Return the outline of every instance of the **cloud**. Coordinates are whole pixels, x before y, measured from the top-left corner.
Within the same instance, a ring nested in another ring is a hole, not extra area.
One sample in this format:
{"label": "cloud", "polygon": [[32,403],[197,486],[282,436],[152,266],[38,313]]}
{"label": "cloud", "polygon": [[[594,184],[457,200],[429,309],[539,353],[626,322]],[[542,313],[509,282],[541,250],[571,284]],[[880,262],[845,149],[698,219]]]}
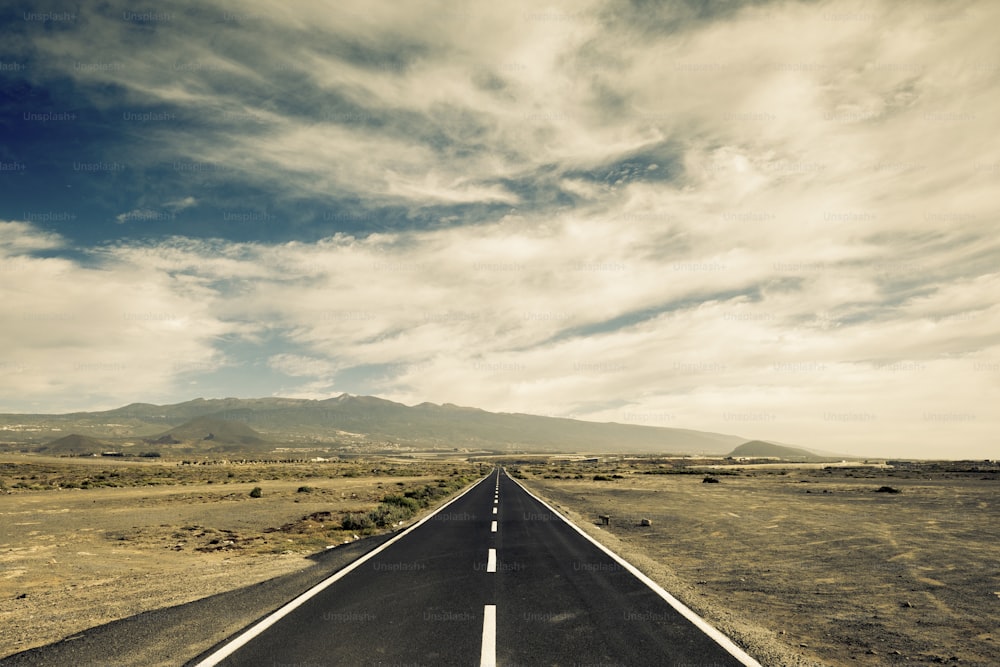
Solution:
{"label": "cloud", "polygon": [[167,214],[153,209],[134,209],[116,216],[116,221],[120,224],[137,221],[144,221],[159,220]]}
{"label": "cloud", "polygon": [[[857,6],[830,0],[816,3],[551,3],[543,8],[512,2],[459,10],[447,2],[410,8],[342,3],[333,8],[250,2],[237,14],[209,4],[155,26],[133,26],[108,13],[88,16],[87,34],[32,35],[43,68],[33,74],[41,85],[53,69],[70,78],[91,109],[176,114],[178,119],[128,125],[116,137],[135,174],[173,164],[167,178],[137,177],[136,194],[107,217],[121,223],[170,222],[166,236],[91,246],[83,259],[68,257],[66,240],[25,221],[0,227],[18,282],[44,297],[15,307],[77,313],[87,326],[15,327],[4,342],[38,374],[11,382],[7,399],[53,400],[84,388],[86,372],[64,373],[72,350],[137,366],[144,336],[209,374],[221,364],[259,365],[283,376],[281,391],[314,397],[370,387],[389,398],[733,432],[836,450],[911,456],[942,451],[941,441],[960,441],[968,456],[987,456],[996,427],[997,272],[1000,244],[993,229],[998,152],[991,141],[999,78],[991,30],[1000,10],[982,3]],[[147,359],[152,372],[100,376],[108,396],[169,395],[179,373]],[[177,316],[106,325],[107,309]],[[74,63],[122,63],[122,67],[73,67]],[[62,366],[40,360],[54,348]],[[125,57],[142,40],[144,58]]]}
{"label": "cloud", "polygon": [[[0,298],[5,305],[4,324],[0,333],[0,365],[6,378],[0,393],[1,402],[27,410],[34,405],[49,407],[116,407],[124,396],[169,396],[176,390],[175,379],[184,372],[212,373],[224,360],[224,355],[213,346],[214,339],[232,330],[232,326],[216,319],[207,305],[199,301],[197,291],[186,288],[165,274],[137,265],[121,264],[95,256],[96,265],[84,266],[81,262],[61,257],[39,257],[11,251],[11,244],[2,243]],[[4,222],[0,224],[0,235],[13,228],[19,232],[19,242],[12,249],[51,247],[59,240],[53,235],[35,231],[29,224]]]}
{"label": "cloud", "polygon": [[197,205],[197,198],[190,196],[188,196],[181,199],[165,202],[164,206],[174,211],[178,211],[193,207]]}
{"label": "cloud", "polygon": [[[667,261],[634,250],[650,236],[639,232],[623,238],[614,222],[590,220],[587,225],[569,214],[541,231],[536,221],[509,220],[489,226],[280,246],[190,247],[192,255],[169,253],[205,284],[233,275],[255,276],[238,300],[219,293],[215,306],[223,317],[240,321],[248,331],[277,331],[304,354],[276,354],[269,364],[287,375],[312,378],[299,388],[314,397],[344,390],[337,375],[350,368],[381,367],[374,380],[381,394],[413,403],[426,398],[520,411],[568,414],[623,422],[642,414],[672,415],[669,425],[760,433],[792,442],[822,429],[825,447],[851,450],[863,437],[887,446],[901,434],[960,428],[980,438],[993,422],[983,400],[995,378],[972,365],[996,358],[998,311],[991,298],[997,277],[990,274],[939,284],[886,306],[885,285],[912,281],[920,269],[904,265],[822,263],[788,264],[764,257],[693,255],[689,249]],[[120,258],[155,266],[165,261],[156,249],[117,249]],[[964,390],[929,398],[927,388],[962,379]],[[967,424],[936,420],[943,415],[976,414]],[[282,267],[297,266],[296,279],[286,279]],[[614,407],[594,409],[594,396]],[[595,239],[605,252],[593,254]]]}
{"label": "cloud", "polygon": [[341,367],[327,359],[284,353],[275,355],[267,360],[270,367],[286,375],[292,376],[317,377],[334,375]]}
{"label": "cloud", "polygon": [[115,217],[117,224],[123,224],[133,222],[159,222],[176,220],[178,212],[197,206],[197,199],[190,196],[181,199],[165,202],[158,208],[139,208],[120,214]]}
{"label": "cloud", "polygon": [[61,248],[65,245],[64,241],[59,235],[38,229],[32,223],[16,221],[0,221],[0,256],[7,258],[13,258],[30,253]]}

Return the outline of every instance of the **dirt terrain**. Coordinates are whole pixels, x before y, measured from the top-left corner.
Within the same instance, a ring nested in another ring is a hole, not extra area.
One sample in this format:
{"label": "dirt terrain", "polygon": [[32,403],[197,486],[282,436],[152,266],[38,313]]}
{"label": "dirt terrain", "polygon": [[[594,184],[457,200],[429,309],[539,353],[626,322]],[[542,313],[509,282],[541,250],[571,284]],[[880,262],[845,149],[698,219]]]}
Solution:
{"label": "dirt terrain", "polygon": [[[656,466],[602,464],[596,467],[522,466],[519,472],[527,485],[729,635],[739,639],[765,665],[1000,664],[1000,480],[995,473],[906,472],[872,469],[818,469],[718,471],[718,483],[703,483],[704,474],[645,474]],[[598,515],[611,515],[611,525],[599,527]],[[876,490],[890,485],[897,493]]]}
{"label": "dirt terrain", "polygon": [[[379,472],[360,464],[323,464],[181,465],[177,462],[148,463],[105,459],[62,459],[5,455],[0,456],[0,611],[0,657],[67,637],[87,628],[144,611],[179,604],[308,567],[306,555],[378,530],[343,530],[341,521],[348,515],[361,516],[375,508],[387,494],[402,494],[471,467],[428,462],[406,465],[375,464]],[[261,489],[260,497],[250,497],[255,486]]]}
{"label": "dirt terrain", "polygon": [[[933,467],[898,470],[811,467],[714,469],[708,474],[664,474],[680,470],[641,462],[507,466],[530,487],[744,646],[765,665],[1000,664],[1000,479],[996,472],[951,472]],[[0,454],[0,657],[55,641],[108,621],[205,597],[309,567],[308,554],[381,530],[375,526],[344,530],[344,518],[364,517],[390,497],[470,479],[480,468],[459,462],[373,460],[348,463],[279,463],[185,465],[180,462],[53,458]],[[597,515],[611,515],[611,524],[600,527]]]}

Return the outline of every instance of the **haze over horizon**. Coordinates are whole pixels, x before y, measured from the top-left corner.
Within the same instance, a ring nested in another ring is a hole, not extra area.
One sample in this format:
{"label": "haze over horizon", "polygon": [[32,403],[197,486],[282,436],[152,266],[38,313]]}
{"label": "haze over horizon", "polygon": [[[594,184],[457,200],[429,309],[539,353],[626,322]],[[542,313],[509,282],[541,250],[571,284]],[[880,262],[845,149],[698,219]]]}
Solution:
{"label": "haze over horizon", "polygon": [[0,412],[58,413],[213,397],[376,395],[410,405],[427,401],[514,412],[731,433],[829,451],[926,458],[995,458],[1000,427],[1000,236],[996,235],[1000,142],[995,132],[1000,76],[995,40],[1000,4],[981,2],[611,2],[377,3],[185,2],[150,11],[112,0],[93,10],[71,2],[17,3],[2,14],[8,36],[0,50]]}

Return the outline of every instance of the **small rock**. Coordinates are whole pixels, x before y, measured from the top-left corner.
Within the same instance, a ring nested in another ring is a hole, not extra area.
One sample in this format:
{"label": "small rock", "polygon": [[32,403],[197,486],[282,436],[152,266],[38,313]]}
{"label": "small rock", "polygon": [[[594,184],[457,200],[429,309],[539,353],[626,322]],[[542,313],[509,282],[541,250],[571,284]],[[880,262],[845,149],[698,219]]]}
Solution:
{"label": "small rock", "polygon": [[17,598],[14,599],[25,599],[29,596],[28,595],[27,593],[22,593],[15,597]]}
{"label": "small rock", "polygon": [[866,655],[878,655],[877,651],[874,649],[869,649],[866,651]]}
{"label": "small rock", "polygon": [[910,602],[908,601],[904,601],[900,603],[900,606],[906,608],[912,608],[913,606],[914,605]]}

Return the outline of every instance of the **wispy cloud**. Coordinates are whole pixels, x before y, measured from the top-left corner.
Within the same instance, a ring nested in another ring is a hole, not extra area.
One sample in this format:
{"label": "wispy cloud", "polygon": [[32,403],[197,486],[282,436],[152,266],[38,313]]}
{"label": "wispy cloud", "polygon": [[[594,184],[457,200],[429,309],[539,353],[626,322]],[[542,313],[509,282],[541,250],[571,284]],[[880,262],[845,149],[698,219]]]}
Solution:
{"label": "wispy cloud", "polygon": [[197,206],[197,199],[189,196],[179,199],[165,202],[160,206],[153,208],[138,208],[119,214],[115,218],[118,224],[137,222],[158,222],[175,220],[179,212]]}
{"label": "wispy cloud", "polygon": [[177,200],[165,202],[164,206],[174,211],[178,211],[190,208],[196,206],[198,202],[193,196],[188,196]]}

